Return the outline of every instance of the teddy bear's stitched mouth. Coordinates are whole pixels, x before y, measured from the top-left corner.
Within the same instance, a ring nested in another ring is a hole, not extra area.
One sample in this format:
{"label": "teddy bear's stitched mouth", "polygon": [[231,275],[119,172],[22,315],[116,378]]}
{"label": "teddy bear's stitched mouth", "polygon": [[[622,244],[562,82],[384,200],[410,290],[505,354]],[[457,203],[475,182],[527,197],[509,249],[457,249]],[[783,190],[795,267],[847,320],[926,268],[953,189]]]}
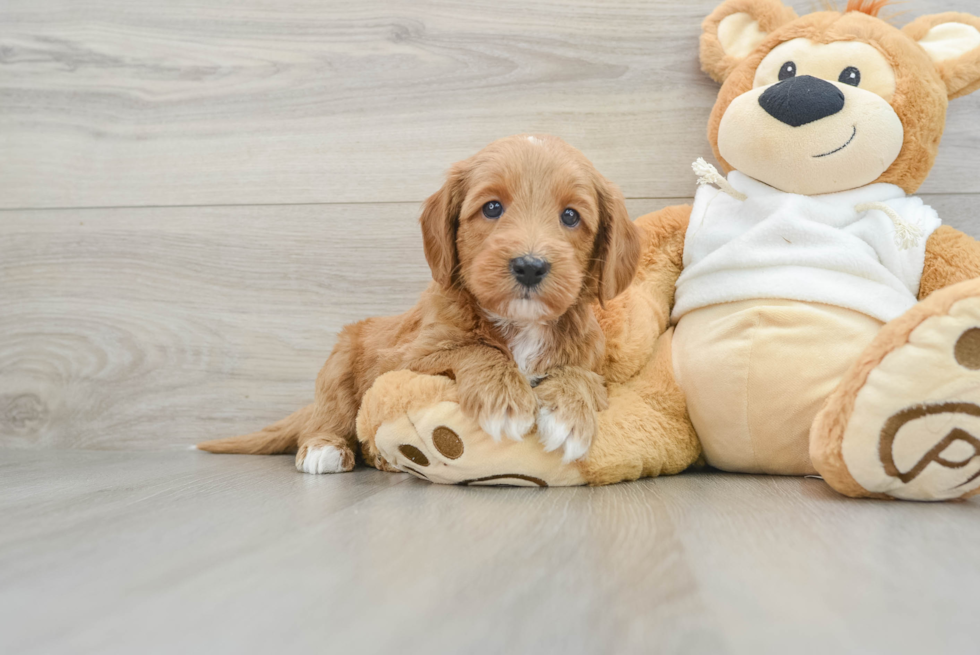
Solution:
{"label": "teddy bear's stitched mouth", "polygon": [[848,146],[854,139],[856,135],[856,126],[852,126],[853,131],[851,136],[846,143],[832,151],[823,154],[812,156],[815,158],[820,158],[828,156],[836,153],[842,150]]}

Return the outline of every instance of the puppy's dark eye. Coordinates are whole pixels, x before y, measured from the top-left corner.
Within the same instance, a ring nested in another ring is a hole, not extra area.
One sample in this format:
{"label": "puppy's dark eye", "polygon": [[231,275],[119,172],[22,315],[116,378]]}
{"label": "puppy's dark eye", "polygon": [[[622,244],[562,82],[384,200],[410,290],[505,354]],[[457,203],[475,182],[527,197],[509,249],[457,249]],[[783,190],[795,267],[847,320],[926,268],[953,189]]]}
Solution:
{"label": "puppy's dark eye", "polygon": [[858,68],[854,67],[846,67],[841,73],[839,77],[839,82],[857,87],[861,81],[861,74]]}
{"label": "puppy's dark eye", "polygon": [[781,81],[797,76],[797,67],[795,63],[791,61],[787,61],[780,69],[778,75],[778,79]]}
{"label": "puppy's dark eye", "polygon": [[503,211],[502,204],[498,201],[490,201],[483,205],[482,212],[485,217],[491,219],[497,219],[502,215]]}
{"label": "puppy's dark eye", "polygon": [[580,216],[578,212],[571,208],[566,208],[561,215],[561,222],[567,227],[572,228],[577,226],[580,222]]}

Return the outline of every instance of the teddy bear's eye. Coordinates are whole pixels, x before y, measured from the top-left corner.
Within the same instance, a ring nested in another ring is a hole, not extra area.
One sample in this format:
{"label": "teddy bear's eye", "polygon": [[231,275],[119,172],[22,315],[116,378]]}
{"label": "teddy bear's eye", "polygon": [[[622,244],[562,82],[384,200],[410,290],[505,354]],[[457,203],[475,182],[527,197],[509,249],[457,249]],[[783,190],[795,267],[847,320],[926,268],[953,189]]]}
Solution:
{"label": "teddy bear's eye", "polygon": [[839,76],[839,82],[857,87],[860,83],[861,79],[861,74],[858,68],[852,66],[844,69]]}
{"label": "teddy bear's eye", "polygon": [[780,69],[778,75],[778,79],[782,81],[796,76],[797,72],[797,68],[795,62],[789,61],[784,63]]}

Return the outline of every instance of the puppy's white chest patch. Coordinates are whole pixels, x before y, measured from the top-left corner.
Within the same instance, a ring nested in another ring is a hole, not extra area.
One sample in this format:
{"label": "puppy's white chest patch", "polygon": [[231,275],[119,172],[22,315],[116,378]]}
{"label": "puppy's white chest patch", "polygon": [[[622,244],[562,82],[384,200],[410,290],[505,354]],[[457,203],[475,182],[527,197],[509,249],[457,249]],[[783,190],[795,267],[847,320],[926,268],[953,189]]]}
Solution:
{"label": "puppy's white chest patch", "polygon": [[516,363],[523,374],[534,383],[540,376],[533,376],[529,374],[542,355],[546,341],[546,328],[542,325],[533,323],[522,328],[510,341],[509,346]]}

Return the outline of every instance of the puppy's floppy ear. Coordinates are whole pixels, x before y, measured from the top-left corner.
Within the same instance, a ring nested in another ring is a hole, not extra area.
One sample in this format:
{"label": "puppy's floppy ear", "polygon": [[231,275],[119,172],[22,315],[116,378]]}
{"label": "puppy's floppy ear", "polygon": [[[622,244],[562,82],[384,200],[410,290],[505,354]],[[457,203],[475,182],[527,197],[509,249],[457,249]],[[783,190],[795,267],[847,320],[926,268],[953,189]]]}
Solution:
{"label": "puppy's floppy ear", "polygon": [[601,177],[596,187],[599,210],[599,223],[593,250],[591,272],[597,283],[597,296],[601,302],[609,301],[627,289],[634,277],[639,263],[641,247],[640,230],[629,218],[623,195],[619,188]]}
{"label": "puppy's floppy ear", "polygon": [[947,88],[949,99],[966,95],[980,89],[980,18],[964,13],[949,12],[941,14],[921,17],[902,29],[904,33],[919,43],[936,65],[938,71]]}
{"label": "puppy's floppy ear", "polygon": [[700,55],[702,70],[719,83],[723,83],[730,73],[775,29],[797,18],[795,12],[778,0],[726,0],[703,21],[700,43]]}
{"label": "puppy's floppy ear", "polygon": [[459,262],[456,242],[462,204],[466,194],[467,176],[468,167],[464,161],[452,167],[442,188],[425,201],[420,219],[420,224],[423,236],[424,252],[434,280],[444,287],[449,287],[454,284]]}

